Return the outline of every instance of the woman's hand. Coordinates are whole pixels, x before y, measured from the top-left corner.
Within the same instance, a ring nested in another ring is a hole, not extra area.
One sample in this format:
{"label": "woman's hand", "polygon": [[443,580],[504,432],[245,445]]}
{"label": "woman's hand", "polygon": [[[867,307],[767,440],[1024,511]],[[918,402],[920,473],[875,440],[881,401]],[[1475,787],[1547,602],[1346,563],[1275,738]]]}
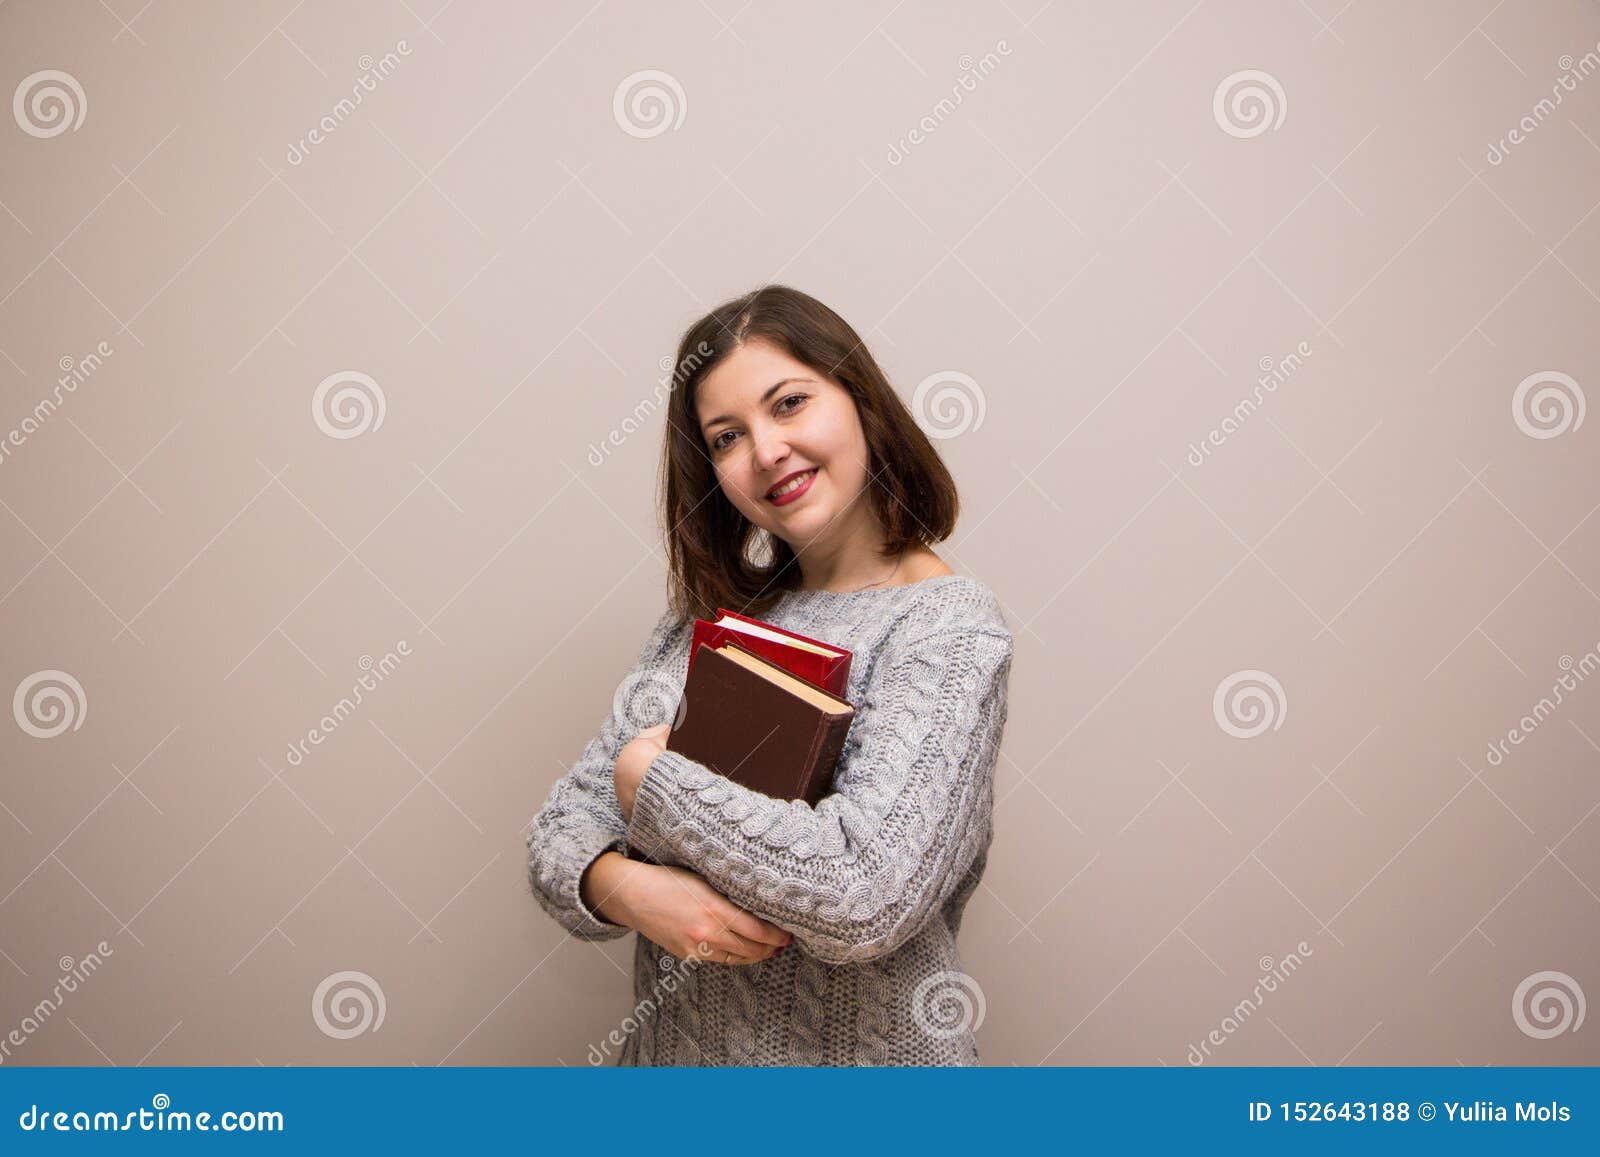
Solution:
{"label": "woman's hand", "polygon": [[613,772],[615,792],[624,820],[630,822],[632,809],[638,786],[654,759],[664,751],[671,724],[664,723],[645,730],[623,747],[615,762]]}
{"label": "woman's hand", "polygon": [[734,905],[698,875],[684,868],[632,862],[611,851],[598,858],[591,872],[600,876],[593,884],[607,895],[606,908],[624,923],[676,957],[730,965],[752,964],[769,958],[791,942],[792,934]]}

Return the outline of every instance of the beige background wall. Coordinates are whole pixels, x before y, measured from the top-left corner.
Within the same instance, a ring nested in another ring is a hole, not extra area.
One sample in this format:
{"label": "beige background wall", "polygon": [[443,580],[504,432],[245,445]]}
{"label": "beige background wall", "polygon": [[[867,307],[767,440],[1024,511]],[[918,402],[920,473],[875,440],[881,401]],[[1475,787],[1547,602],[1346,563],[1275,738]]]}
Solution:
{"label": "beige background wall", "polygon": [[[1215,1029],[1210,1064],[1596,1064],[1600,1024],[1575,1022],[1600,989],[1600,415],[1600,280],[1600,10],[1592,3],[828,4],[206,4],[13,0],[0,7],[0,96],[55,85],[75,107],[71,127],[25,101],[0,123],[0,702],[26,691],[0,727],[0,1041],[52,1001],[6,1064],[574,1064],[630,1011],[629,942],[567,942],[527,894],[521,829],[596,728],[666,594],[651,497],[661,426],[656,383],[684,325],[723,298],[778,279],[825,299],[861,330],[908,401],[932,377],[922,410],[961,484],[965,513],[944,557],[998,591],[1017,637],[992,863],[962,933],[968,968],[985,995],[981,1045],[993,1064],[1176,1064]],[[383,1005],[382,1022],[342,1027],[314,994],[354,984]],[[306,740],[367,665],[373,690],[319,745]],[[1237,673],[1265,696],[1259,725],[1215,695]],[[353,371],[351,408],[313,405],[321,382]],[[1572,663],[1561,705],[1506,742]],[[667,121],[627,102],[629,81],[665,93]],[[94,954],[98,971],[55,1002],[56,983]],[[1253,405],[1263,364],[1285,372]]]}

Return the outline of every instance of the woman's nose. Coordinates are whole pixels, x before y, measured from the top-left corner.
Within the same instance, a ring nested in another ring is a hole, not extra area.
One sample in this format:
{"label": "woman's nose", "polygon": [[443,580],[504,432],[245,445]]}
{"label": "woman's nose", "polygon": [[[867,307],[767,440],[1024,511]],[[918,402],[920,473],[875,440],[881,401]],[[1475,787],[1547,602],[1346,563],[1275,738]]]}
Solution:
{"label": "woman's nose", "polygon": [[776,432],[752,434],[752,463],[759,471],[770,472],[787,457],[788,449],[786,441]]}

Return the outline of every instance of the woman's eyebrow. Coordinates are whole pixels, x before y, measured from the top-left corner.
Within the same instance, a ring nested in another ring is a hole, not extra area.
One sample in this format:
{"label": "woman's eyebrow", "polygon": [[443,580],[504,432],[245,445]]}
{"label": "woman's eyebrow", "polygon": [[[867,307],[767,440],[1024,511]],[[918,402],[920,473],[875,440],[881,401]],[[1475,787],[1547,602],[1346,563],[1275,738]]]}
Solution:
{"label": "woman's eyebrow", "polygon": [[[760,404],[764,404],[783,386],[796,382],[810,381],[811,379],[796,377],[791,377],[783,379],[769,387],[762,395],[759,400]],[[713,426],[734,420],[731,415],[721,415],[702,423],[702,432],[708,431]]]}

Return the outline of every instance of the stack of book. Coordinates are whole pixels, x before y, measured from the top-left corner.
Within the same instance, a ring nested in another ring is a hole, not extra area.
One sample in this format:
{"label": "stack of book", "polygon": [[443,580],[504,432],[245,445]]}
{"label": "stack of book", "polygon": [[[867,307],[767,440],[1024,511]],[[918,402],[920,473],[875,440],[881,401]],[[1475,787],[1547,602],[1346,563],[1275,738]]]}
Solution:
{"label": "stack of book", "polygon": [[[719,607],[715,620],[695,620],[685,688],[665,747],[746,787],[772,797],[815,804],[828,793],[855,710],[845,698],[852,652]],[[654,863],[635,848],[629,856]]]}

